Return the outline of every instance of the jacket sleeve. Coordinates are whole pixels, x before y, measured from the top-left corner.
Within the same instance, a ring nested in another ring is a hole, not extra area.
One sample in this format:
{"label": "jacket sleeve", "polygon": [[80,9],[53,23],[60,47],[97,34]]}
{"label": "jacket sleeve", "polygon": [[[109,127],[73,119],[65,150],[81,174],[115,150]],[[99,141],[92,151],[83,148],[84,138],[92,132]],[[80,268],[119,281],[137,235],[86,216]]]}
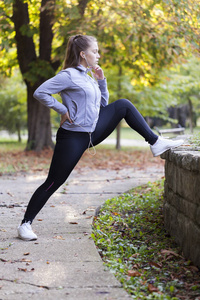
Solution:
{"label": "jacket sleeve", "polygon": [[105,77],[103,80],[98,80],[99,88],[101,92],[101,106],[105,107],[108,103],[109,98],[109,94],[107,86],[107,81]]}
{"label": "jacket sleeve", "polygon": [[69,76],[70,76],[68,72],[61,71],[55,76],[46,81],[37,88],[33,94],[34,98],[41,102],[44,105],[48,107],[53,109],[60,114],[65,114],[68,110],[66,106],[61,103],[51,95],[56,94],[67,88],[69,88],[70,83]]}

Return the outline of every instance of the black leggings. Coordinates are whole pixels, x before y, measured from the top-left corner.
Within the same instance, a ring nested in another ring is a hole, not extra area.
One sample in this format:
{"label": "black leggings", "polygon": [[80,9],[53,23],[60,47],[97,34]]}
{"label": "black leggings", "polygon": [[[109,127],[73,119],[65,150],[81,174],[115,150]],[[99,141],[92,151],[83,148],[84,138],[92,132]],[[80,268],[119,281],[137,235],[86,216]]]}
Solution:
{"label": "black leggings", "polygon": [[[53,193],[64,183],[90,143],[90,135],[86,132],[79,132],[69,131],[62,128],[59,128],[57,133],[56,144],[50,168],[48,176],[46,180],[35,192],[30,200],[22,222],[32,221],[42,208]],[[121,120],[124,118],[129,126],[143,136],[148,143],[152,145],[156,142],[158,136],[154,134],[141,115],[131,102],[125,99],[120,99],[100,109],[99,119],[95,130],[91,135],[91,141],[94,146],[101,142],[111,134]]]}

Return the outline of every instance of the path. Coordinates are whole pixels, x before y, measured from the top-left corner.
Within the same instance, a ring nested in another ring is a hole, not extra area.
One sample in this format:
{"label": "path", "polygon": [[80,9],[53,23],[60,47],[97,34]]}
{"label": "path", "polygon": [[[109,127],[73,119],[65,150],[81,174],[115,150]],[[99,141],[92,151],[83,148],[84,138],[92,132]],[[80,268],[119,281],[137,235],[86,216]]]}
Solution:
{"label": "path", "polygon": [[38,241],[24,242],[16,237],[16,229],[20,221],[28,201],[32,193],[39,184],[43,182],[44,176],[37,174],[13,177],[0,177],[1,186],[0,195],[0,278],[0,300],[18,300],[37,299],[52,300],[57,299],[62,300],[114,300],[131,299],[110,271],[106,270],[91,238],[91,224],[96,209],[108,199],[116,196],[136,186],[161,178],[164,174],[163,168],[142,170],[130,168],[119,171],[93,170],[87,169],[75,170],[69,179],[68,183],[62,186],[49,201],[33,222],[33,228],[38,236]]}

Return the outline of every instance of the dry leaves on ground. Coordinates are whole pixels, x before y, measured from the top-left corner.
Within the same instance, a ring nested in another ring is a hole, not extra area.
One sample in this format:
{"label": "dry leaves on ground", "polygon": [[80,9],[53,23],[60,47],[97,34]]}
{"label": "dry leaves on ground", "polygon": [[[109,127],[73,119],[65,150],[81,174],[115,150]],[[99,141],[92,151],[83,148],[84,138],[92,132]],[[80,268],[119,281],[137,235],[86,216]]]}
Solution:
{"label": "dry leaves on ground", "polygon": [[[77,170],[87,167],[91,169],[102,169],[119,170],[125,168],[137,168],[144,169],[148,167],[159,167],[164,166],[164,161],[159,158],[153,158],[151,152],[147,149],[141,151],[132,149],[128,150],[118,151],[114,149],[97,149],[96,155],[91,155],[87,150],[83,155],[76,167]],[[0,173],[3,174],[17,172],[47,172],[50,164],[53,153],[52,149],[47,149],[38,153],[31,151],[18,151],[0,152]]]}

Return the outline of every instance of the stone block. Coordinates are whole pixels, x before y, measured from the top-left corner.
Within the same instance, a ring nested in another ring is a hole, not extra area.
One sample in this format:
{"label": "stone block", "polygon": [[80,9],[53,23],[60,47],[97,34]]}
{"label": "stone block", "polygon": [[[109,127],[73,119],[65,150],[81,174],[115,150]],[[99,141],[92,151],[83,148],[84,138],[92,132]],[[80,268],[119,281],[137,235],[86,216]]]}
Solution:
{"label": "stone block", "polygon": [[176,168],[173,163],[167,161],[166,164],[167,166],[165,172],[165,177],[168,184],[171,189],[175,192],[176,192]]}
{"label": "stone block", "polygon": [[171,219],[170,210],[170,206],[167,201],[164,203],[163,210],[164,220],[165,228],[168,233],[170,233],[170,222],[171,224],[170,219],[171,221],[170,217]]}
{"label": "stone block", "polygon": [[184,242],[182,246],[184,256],[188,259],[190,259],[196,266],[200,267],[200,254],[199,256],[200,250],[200,229],[191,221],[190,221],[186,223],[185,228],[185,233]]}
{"label": "stone block", "polygon": [[177,215],[177,223],[175,228],[174,229],[175,233],[176,231],[176,236],[174,236],[177,243],[182,249],[186,239],[186,234],[187,228],[189,221],[187,217],[183,214],[179,212]]}
{"label": "stone block", "polygon": [[196,211],[195,218],[195,222],[197,225],[197,227],[198,225],[200,229],[200,206],[198,206]]}
{"label": "stone block", "polygon": [[190,171],[177,167],[176,168],[176,172],[173,173],[176,175],[176,179],[174,176],[173,180],[176,181],[176,188],[173,189],[174,192],[178,194],[182,197],[191,201],[195,203],[200,203],[200,196],[199,198],[200,192],[200,175],[195,172]]}
{"label": "stone block", "polygon": [[163,209],[165,228],[176,241],[181,248],[186,258],[191,260],[196,265],[200,268],[200,193],[200,153],[196,151],[173,151],[171,150],[162,155],[162,158],[166,160],[165,165],[165,179],[164,194],[164,205]]}

